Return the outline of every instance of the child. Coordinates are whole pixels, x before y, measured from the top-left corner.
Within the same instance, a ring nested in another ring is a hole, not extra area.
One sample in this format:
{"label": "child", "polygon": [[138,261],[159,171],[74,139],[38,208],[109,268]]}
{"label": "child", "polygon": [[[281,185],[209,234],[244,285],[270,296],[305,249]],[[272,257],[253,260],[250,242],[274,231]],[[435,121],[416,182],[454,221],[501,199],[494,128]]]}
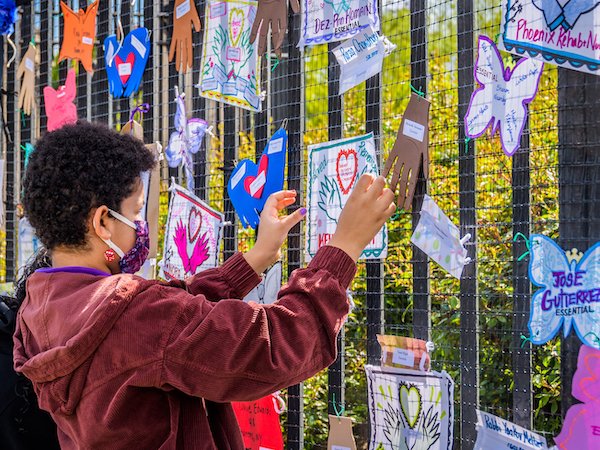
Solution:
{"label": "child", "polygon": [[307,268],[295,271],[273,305],[266,306],[238,301],[260,282],[259,274],[276,261],[288,231],[306,215],[304,207],[283,218],[279,212],[296,201],[295,191],[283,191],[272,195],[265,204],[255,246],[245,254],[237,253],[219,268],[208,270],[183,281],[169,283],[145,280],[134,275],[148,254],[148,227],[140,218],[144,195],[139,173],[152,169],[154,159],[141,142],[98,125],[81,122],[44,135],[30,159],[24,182],[24,207],[39,239],[51,253],[52,268],[40,269],[28,278],[27,297],[19,312],[14,340],[15,368],[32,380],[41,407],[50,412],[57,425],[62,449],[243,449],[242,439],[230,402],[252,400],[300,382],[329,366],[336,358],[336,336],[349,310],[345,291],[353,278],[360,253],[394,211],[393,193],[385,187],[385,179],[362,176],[340,217],[336,233],[327,246],[321,248]]}

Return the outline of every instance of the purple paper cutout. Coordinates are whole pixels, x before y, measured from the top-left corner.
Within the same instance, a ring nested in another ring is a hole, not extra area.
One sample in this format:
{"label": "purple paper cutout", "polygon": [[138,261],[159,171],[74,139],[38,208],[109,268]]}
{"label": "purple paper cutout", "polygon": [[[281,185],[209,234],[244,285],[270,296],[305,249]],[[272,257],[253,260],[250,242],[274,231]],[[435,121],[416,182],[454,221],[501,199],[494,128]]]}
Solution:
{"label": "purple paper cutout", "polygon": [[571,406],[566,415],[561,432],[554,440],[560,450],[579,450],[600,448],[600,351],[588,346],[582,345],[579,352],[577,368],[573,378],[572,389],[572,395],[583,403]]}
{"label": "purple paper cutout", "polygon": [[[483,135],[491,125],[491,136],[500,130],[500,139],[504,153],[508,156],[512,156],[519,148],[521,135],[524,128],[527,116],[527,105],[534,99],[538,91],[539,82],[543,69],[543,63],[533,59],[521,58],[513,69],[505,68],[499,50],[493,41],[488,36],[480,35],[478,43],[478,54],[474,69],[474,76],[479,85],[472,94],[468,110],[465,116],[465,133],[470,138],[477,138]],[[522,90],[525,85],[524,93],[514,91]],[[498,113],[500,108],[504,110],[503,114]],[[487,61],[480,62],[487,55]]]}

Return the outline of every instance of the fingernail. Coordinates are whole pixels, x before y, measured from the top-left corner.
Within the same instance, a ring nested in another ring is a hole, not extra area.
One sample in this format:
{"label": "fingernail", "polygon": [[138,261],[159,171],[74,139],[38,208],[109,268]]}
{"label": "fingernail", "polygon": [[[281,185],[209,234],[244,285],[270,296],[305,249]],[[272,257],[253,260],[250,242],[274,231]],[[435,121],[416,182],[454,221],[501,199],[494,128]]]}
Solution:
{"label": "fingernail", "polygon": [[302,208],[300,209],[300,213],[302,216],[306,215],[307,211],[307,209],[306,208]]}

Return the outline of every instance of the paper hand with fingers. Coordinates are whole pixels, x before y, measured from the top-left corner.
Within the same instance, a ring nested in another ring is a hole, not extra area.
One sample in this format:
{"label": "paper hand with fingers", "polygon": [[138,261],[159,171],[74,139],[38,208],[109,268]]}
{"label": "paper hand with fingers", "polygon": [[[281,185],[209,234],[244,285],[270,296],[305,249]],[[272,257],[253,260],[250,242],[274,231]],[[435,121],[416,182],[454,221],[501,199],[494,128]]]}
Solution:
{"label": "paper hand with fingers", "polygon": [[383,169],[383,176],[387,177],[393,169],[393,173],[390,188],[395,191],[400,180],[399,194],[397,204],[407,210],[411,208],[415,189],[421,167],[423,167],[424,177],[428,176],[429,157],[428,152],[428,142],[429,112],[430,102],[425,98],[413,93],[410,99],[398,131],[396,140]]}
{"label": "paper hand with fingers", "polygon": [[81,9],[77,12],[73,11],[67,4],[61,1],[60,4],[64,19],[64,35],[59,57],[59,62],[68,58],[76,59],[80,61],[88,73],[93,73],[93,54],[94,42],[96,34],[96,20],[98,9],[99,0],[97,0],[88,6],[86,10]]}
{"label": "paper hand with fingers", "polygon": [[193,58],[193,49],[192,26],[197,33],[201,30],[201,24],[194,0],[176,0],[173,12],[173,28],[172,37],[169,55],[169,63],[175,58],[176,70],[180,73],[186,73],[188,68],[192,68]]}
{"label": "paper hand with fingers", "polygon": [[[250,44],[254,43],[258,34],[259,38],[258,45],[258,56],[260,57],[265,53],[267,45],[267,36],[270,27],[272,36],[272,48],[279,59],[281,56],[281,49],[287,30],[287,19],[288,13],[287,0],[258,0],[258,8],[251,31],[250,38]],[[290,0],[290,5],[294,13],[298,13],[300,9],[298,0]]]}
{"label": "paper hand with fingers", "polygon": [[28,49],[24,55],[18,68],[17,77],[18,79],[22,79],[21,86],[19,91],[18,106],[26,115],[31,115],[31,112],[35,104],[35,79],[36,47],[30,42]]}
{"label": "paper hand with fingers", "polygon": [[47,130],[50,131],[56,130],[64,125],[77,122],[77,109],[73,101],[76,95],[75,69],[70,69],[67,74],[67,78],[64,86],[61,86],[56,90],[49,86],[44,87],[44,100],[47,119]]}

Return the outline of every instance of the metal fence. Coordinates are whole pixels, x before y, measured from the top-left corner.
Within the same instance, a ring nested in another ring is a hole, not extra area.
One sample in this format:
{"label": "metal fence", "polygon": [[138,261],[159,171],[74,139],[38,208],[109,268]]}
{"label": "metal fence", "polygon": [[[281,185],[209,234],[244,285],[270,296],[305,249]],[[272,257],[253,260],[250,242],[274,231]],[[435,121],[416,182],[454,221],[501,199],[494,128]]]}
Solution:
{"label": "metal fence", "polygon": [[[600,239],[600,143],[599,78],[546,65],[519,151],[510,159],[502,153],[497,136],[465,140],[463,120],[474,85],[473,68],[477,35],[495,36],[500,32],[500,3],[477,0],[393,0],[380,3],[383,33],[399,47],[385,60],[383,72],[342,96],[338,95],[339,68],[327,44],[299,51],[300,17],[291,15],[283,60],[277,65],[272,57],[262,58],[263,112],[255,114],[200,98],[194,84],[198,81],[203,33],[194,33],[194,66],[186,75],[179,75],[168,61],[173,3],[156,0],[99,0],[94,76],[78,68],[76,101],[79,117],[120,128],[135,105],[145,102],[153,106],[143,117],[145,141],[166,143],[173,126],[175,85],[186,92],[188,111],[215,126],[216,137],[195,158],[196,194],[221,210],[235,226],[225,227],[223,258],[250,246],[254,234],[239,227],[225,187],[237,159],[260,153],[281,121],[287,117],[289,134],[287,185],[305,199],[306,145],[373,131],[381,161],[391,148],[412,88],[423,91],[432,102],[430,114],[430,177],[419,181],[412,212],[402,214],[390,224],[389,258],[361,264],[352,288],[355,307],[339,339],[339,358],[328,370],[301,385],[289,387],[285,426],[288,448],[326,448],[327,412],[334,413],[333,397],[354,419],[358,447],[365,446],[369,431],[364,363],[379,363],[378,333],[407,335],[434,341],[433,369],[446,369],[455,380],[455,448],[472,448],[475,438],[475,408],[486,410],[550,437],[558,433],[564,414],[573,401],[570,391],[580,341],[573,336],[536,347],[520,338],[527,334],[531,289],[526,260],[517,260],[527,249],[522,241],[512,242],[516,234],[544,233],[564,247],[584,251]],[[18,213],[23,165],[22,143],[35,141],[45,131],[46,119],[41,97],[43,86],[63,84],[70,62],[57,63],[62,27],[59,0],[24,2],[14,36],[18,49],[15,63],[2,71],[3,107],[8,133],[2,136],[2,150],[6,161],[5,280],[15,279]],[[473,263],[467,266],[460,282],[451,278],[408,241],[425,193],[429,193],[471,239],[467,246]],[[114,99],[109,96],[101,42],[115,31],[119,17],[126,32],[140,25],[152,30],[152,53],[137,97],[130,99]],[[30,118],[18,111],[16,69],[31,39],[39,46],[40,62],[36,80],[37,107]],[[288,273],[303,265],[303,234],[301,224],[290,233],[284,258]],[[164,196],[170,176],[185,178],[177,170],[162,168]],[[195,2],[204,25],[204,2]],[[71,8],[86,7],[86,2],[70,0]],[[1,56],[4,62],[12,50],[5,44]]]}

